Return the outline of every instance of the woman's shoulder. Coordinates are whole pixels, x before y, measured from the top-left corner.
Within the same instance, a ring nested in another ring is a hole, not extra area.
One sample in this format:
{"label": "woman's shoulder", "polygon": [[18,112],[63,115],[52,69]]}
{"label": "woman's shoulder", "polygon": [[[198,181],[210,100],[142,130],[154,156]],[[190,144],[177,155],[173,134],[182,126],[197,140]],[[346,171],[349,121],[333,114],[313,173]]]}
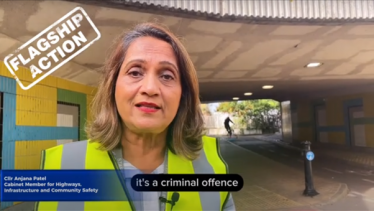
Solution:
{"label": "woman's shoulder", "polygon": [[203,149],[201,152],[200,157],[201,158],[196,161],[205,161],[209,163],[213,168],[216,172],[214,173],[227,173],[228,171],[228,167],[225,161],[221,155],[220,148],[220,144],[219,139],[215,137],[204,136],[202,137],[203,145]]}
{"label": "woman's shoulder", "polygon": [[219,145],[218,138],[214,137],[212,137],[204,135],[205,136],[202,136],[203,147],[206,148],[217,148],[217,145]]}
{"label": "woman's shoulder", "polygon": [[80,149],[85,150],[88,146],[99,145],[101,145],[100,144],[96,142],[92,142],[91,140],[83,140],[79,141],[75,141],[67,143],[57,144],[59,145],[49,148],[48,148],[44,151],[49,151],[64,150],[68,150],[73,149],[77,151]]}
{"label": "woman's shoulder", "polygon": [[219,140],[215,137],[213,137],[205,135],[203,137],[202,135],[202,139],[205,143],[205,141],[215,141]]}

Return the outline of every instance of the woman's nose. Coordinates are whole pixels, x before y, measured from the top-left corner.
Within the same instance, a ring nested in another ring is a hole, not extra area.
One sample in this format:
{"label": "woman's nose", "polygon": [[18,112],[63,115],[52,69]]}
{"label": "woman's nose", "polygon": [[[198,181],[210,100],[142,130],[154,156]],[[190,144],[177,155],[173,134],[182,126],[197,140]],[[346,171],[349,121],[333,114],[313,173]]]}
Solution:
{"label": "woman's nose", "polygon": [[154,74],[146,74],[143,80],[142,79],[141,89],[141,93],[146,95],[151,96],[158,95],[159,93],[159,84],[158,77]]}

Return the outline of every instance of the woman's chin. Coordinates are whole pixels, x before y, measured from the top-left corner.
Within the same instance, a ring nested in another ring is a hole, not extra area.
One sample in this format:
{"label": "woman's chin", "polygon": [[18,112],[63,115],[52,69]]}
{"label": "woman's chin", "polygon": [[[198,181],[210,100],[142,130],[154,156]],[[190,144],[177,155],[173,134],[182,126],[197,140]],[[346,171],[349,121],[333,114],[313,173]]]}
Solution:
{"label": "woman's chin", "polygon": [[166,129],[159,124],[145,123],[141,123],[143,124],[136,124],[135,126],[138,132],[143,133],[151,133],[155,134],[163,132]]}

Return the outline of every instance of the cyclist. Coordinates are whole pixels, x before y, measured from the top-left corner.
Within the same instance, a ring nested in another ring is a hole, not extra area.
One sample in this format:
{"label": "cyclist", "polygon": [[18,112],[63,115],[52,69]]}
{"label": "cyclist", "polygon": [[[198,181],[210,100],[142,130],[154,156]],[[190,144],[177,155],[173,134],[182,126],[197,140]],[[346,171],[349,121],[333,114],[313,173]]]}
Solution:
{"label": "cyclist", "polygon": [[231,139],[232,134],[232,130],[229,123],[230,123],[230,122],[234,124],[232,120],[228,117],[227,117],[224,122],[224,125]]}

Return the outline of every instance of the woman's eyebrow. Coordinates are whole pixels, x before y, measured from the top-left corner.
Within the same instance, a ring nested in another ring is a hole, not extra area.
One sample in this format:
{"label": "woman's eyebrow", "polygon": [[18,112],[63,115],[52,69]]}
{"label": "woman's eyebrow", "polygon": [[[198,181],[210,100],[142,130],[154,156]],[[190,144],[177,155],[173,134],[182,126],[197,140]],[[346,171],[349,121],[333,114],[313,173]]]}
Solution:
{"label": "woman's eyebrow", "polygon": [[146,61],[142,59],[134,59],[129,61],[128,61],[126,65],[127,67],[128,64],[137,63],[146,63]]}
{"label": "woman's eyebrow", "polygon": [[134,60],[127,61],[123,67],[121,68],[125,69],[129,68],[127,67],[134,63],[139,63],[144,64],[145,62],[145,60],[139,59],[132,59]]}
{"label": "woman's eyebrow", "polygon": [[162,62],[158,62],[163,65],[167,65],[172,66],[175,70],[179,72],[179,70],[176,65],[168,61],[160,61]]}
{"label": "woman's eyebrow", "polygon": [[[160,61],[159,64],[164,65],[172,66],[175,70],[175,71],[179,72],[179,70],[176,65],[171,62],[170,62],[166,60],[162,61]],[[126,67],[134,63],[142,63],[142,64],[146,63],[146,61],[142,59],[135,59],[128,61],[125,66]]]}

